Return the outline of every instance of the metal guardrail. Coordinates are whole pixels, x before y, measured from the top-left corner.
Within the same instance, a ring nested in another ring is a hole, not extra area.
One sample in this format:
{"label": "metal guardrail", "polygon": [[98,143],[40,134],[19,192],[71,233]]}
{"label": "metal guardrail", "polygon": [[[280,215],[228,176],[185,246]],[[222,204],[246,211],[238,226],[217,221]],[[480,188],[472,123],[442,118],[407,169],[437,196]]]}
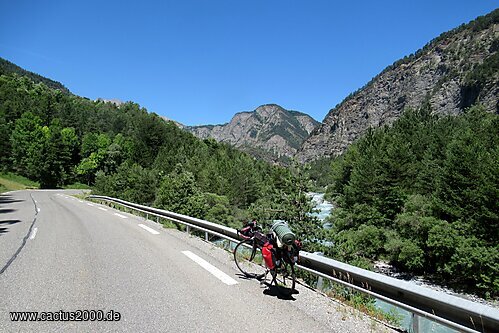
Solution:
{"label": "metal guardrail", "polygon": [[[415,317],[413,331],[418,332],[418,316],[430,319],[462,332],[481,332],[486,333],[499,332],[499,310],[488,306],[436,291],[383,275],[356,267],[325,257],[303,251],[301,250],[299,268],[322,277],[347,286],[412,312]],[[92,195],[88,198],[115,203],[151,215],[167,219],[173,222],[187,225],[187,232],[191,228],[197,229],[231,241],[238,242],[239,238],[235,229],[207,221],[159,209],[132,203],[122,200],[104,196]]]}

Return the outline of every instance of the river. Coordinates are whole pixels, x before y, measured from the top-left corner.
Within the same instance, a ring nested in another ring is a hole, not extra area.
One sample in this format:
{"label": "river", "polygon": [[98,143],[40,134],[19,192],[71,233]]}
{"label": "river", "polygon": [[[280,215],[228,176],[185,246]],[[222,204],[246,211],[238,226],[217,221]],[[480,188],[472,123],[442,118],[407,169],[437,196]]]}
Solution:
{"label": "river", "polygon": [[334,207],[333,204],[324,199],[324,193],[309,192],[307,194],[312,200],[314,204],[317,211],[311,215],[318,217],[322,222],[324,228],[328,229],[332,226],[329,222],[325,222],[326,219],[330,214]]}

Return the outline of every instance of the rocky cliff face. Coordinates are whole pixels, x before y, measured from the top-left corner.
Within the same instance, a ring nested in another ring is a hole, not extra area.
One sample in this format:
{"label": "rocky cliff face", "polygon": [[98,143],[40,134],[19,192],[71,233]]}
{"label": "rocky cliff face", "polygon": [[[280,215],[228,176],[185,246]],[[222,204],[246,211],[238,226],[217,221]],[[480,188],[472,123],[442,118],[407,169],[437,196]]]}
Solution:
{"label": "rocky cliff face", "polygon": [[303,162],[323,157],[339,155],[354,141],[365,133],[369,127],[374,128],[390,124],[399,117],[405,108],[417,108],[424,102],[430,102],[433,112],[441,114],[458,114],[473,104],[482,103],[489,112],[498,112],[499,80],[499,60],[497,51],[499,47],[499,26],[498,21],[499,9],[490,14],[442,35],[431,42],[415,54],[398,61],[386,69],[363,88],[345,99],[341,104],[330,111],[321,124],[304,143],[297,154],[297,159]]}
{"label": "rocky cliff face", "polygon": [[112,99],[98,98],[94,101],[96,102],[111,103],[119,107],[124,104],[126,103],[118,99]]}
{"label": "rocky cliff face", "polygon": [[213,138],[218,141],[228,143],[249,153],[268,160],[275,161],[284,158],[293,156],[304,141],[319,123],[309,116],[299,112],[286,110],[279,106],[274,104],[269,104],[258,107],[255,111],[249,112],[241,112],[236,114],[229,123],[221,125],[214,125],[187,127],[185,128],[200,138]]}

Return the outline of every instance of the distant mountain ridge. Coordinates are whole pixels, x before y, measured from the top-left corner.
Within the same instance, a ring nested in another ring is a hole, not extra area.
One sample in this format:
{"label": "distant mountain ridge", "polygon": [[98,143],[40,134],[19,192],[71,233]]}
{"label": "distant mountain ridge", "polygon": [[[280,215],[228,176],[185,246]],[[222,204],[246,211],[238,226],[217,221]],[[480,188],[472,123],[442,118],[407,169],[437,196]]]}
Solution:
{"label": "distant mountain ridge", "polygon": [[266,104],[259,107],[253,111],[249,112],[240,112],[234,115],[230,122],[222,125],[210,125],[185,127],[185,129],[202,139],[212,138],[220,142],[224,142],[232,145],[255,156],[271,161],[275,161],[292,157],[304,141],[319,123],[308,115],[297,111],[289,111],[276,104]]}
{"label": "distant mountain ridge", "polygon": [[353,142],[360,137],[369,129],[391,124],[399,118],[405,108],[417,108],[425,102],[429,103],[434,113],[443,114],[458,114],[475,103],[481,103],[487,111],[499,113],[499,39],[499,8],[491,13],[443,34],[429,43],[415,54],[400,60],[387,68],[364,87],[347,97],[341,104],[330,110],[322,123],[303,144],[296,156],[299,161],[306,162],[325,157],[340,155]]}
{"label": "distant mountain ridge", "polygon": [[[255,111],[237,113],[229,123],[221,125],[194,126],[190,127],[181,124],[174,120],[161,116],[165,121],[171,121],[180,128],[192,133],[201,139],[212,138],[218,141],[230,144],[258,158],[273,162],[282,162],[293,156],[304,141],[319,123],[311,117],[298,111],[290,111],[274,104],[269,104],[258,107]],[[50,88],[59,90],[65,93],[72,94],[63,84],[24,69],[0,57],[0,75],[16,75],[26,77],[36,83],[42,83]],[[122,100],[114,99],[98,98],[93,102],[102,103],[110,103],[119,108],[125,104]]]}
{"label": "distant mountain ridge", "polygon": [[36,83],[40,83],[41,82],[53,89],[57,89],[65,93],[70,93],[70,91],[61,83],[42,76],[38,74],[28,71],[18,66],[7,60],[0,57],[0,75],[16,74],[20,76],[25,76],[29,78]]}

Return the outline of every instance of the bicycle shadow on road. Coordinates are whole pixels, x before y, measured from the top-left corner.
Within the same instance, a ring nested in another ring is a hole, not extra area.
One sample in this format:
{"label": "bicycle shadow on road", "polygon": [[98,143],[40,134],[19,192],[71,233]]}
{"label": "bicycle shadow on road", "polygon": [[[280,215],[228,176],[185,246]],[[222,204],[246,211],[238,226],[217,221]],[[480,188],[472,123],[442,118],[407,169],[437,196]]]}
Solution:
{"label": "bicycle shadow on road", "polygon": [[240,273],[236,273],[235,275],[240,279],[245,280],[259,280],[253,277],[249,277],[245,275]]}
{"label": "bicycle shadow on road", "polygon": [[295,301],[297,299],[292,296],[294,295],[293,294],[298,293],[288,288],[272,285],[270,285],[266,282],[265,281],[266,288],[263,292],[264,295],[276,297],[281,300]]}
{"label": "bicycle shadow on road", "polygon": [[279,299],[284,300],[294,301],[297,299],[291,295],[300,293],[296,290],[292,290],[289,288],[278,286],[272,285],[268,282],[261,279],[245,276],[247,275],[237,273],[238,278],[244,280],[255,280],[259,281],[261,286],[265,286],[265,290],[263,292],[264,295],[276,297]]}

